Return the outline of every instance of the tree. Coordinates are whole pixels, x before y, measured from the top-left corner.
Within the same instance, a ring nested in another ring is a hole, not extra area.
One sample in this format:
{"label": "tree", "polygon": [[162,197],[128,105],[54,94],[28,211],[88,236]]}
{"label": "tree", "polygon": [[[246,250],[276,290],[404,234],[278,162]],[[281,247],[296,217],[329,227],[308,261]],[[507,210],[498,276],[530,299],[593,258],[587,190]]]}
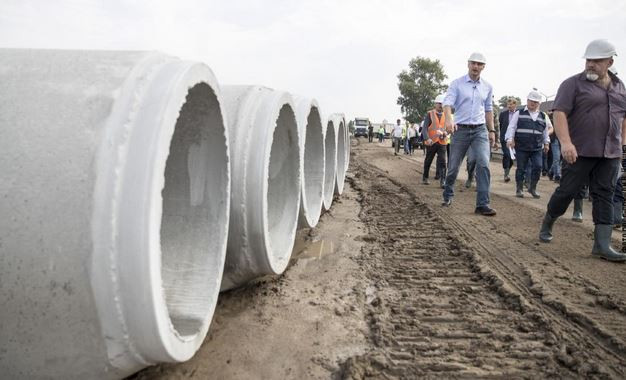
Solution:
{"label": "tree", "polygon": [[354,120],[350,120],[348,123],[348,128],[350,133],[353,133],[355,131]]}
{"label": "tree", "polygon": [[497,102],[501,109],[502,109],[506,108],[508,99],[511,98],[512,98],[516,99],[518,107],[520,104],[521,106],[521,100],[519,97],[513,96],[502,96]]}
{"label": "tree", "polygon": [[434,107],[433,98],[447,90],[447,85],[443,83],[447,77],[439,60],[433,60],[419,56],[410,60],[409,65],[409,70],[403,70],[397,77],[399,81],[398,86],[401,95],[397,100],[397,104],[401,106],[401,110],[404,115],[405,119],[411,123],[416,123],[422,120],[428,111]]}

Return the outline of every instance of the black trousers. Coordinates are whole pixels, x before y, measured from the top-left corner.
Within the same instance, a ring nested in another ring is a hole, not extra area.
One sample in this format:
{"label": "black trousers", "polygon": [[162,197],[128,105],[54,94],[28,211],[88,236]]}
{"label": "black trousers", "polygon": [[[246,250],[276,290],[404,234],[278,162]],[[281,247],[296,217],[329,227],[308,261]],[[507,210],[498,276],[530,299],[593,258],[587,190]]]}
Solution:
{"label": "black trousers", "polygon": [[506,145],[506,141],[503,139],[501,139],[500,142],[503,154],[502,161],[502,166],[504,170],[509,169],[512,167],[513,163],[512,158],[511,160],[510,152],[507,146]]}
{"label": "black trousers", "polygon": [[438,143],[435,143],[429,146],[426,146],[426,156],[424,162],[423,178],[429,178],[429,173],[430,167],[434,158],[435,154],[437,155],[436,170],[441,176],[445,177],[446,167],[446,145],[442,145]]}
{"label": "black trousers", "polygon": [[564,165],[560,184],[552,195],[548,204],[547,213],[554,217],[559,217],[564,214],[572,200],[586,182],[589,181],[590,194],[592,197],[592,216],[594,224],[607,225],[613,224],[613,197],[615,186],[615,179],[619,169],[620,159],[582,157],[578,157],[575,163],[570,165]]}

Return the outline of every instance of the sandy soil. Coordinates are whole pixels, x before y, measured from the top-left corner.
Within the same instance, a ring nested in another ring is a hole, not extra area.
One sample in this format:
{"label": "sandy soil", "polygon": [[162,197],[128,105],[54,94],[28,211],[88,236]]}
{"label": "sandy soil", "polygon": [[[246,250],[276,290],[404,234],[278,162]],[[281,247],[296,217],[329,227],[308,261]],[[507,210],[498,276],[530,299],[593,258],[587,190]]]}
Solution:
{"label": "sandy soil", "polygon": [[[368,143],[363,139],[353,141],[353,151],[346,190],[315,229],[300,231],[292,263],[283,276],[261,279],[253,284],[221,295],[208,338],[194,358],[183,364],[153,366],[133,376],[138,379],[231,379],[492,378],[626,378],[626,265],[605,262],[591,257],[590,203],[585,203],[585,223],[579,224],[564,217],[555,224],[555,240],[549,244],[538,243],[537,233],[547,200],[556,185],[544,179],[539,184],[542,199],[514,198],[514,184],[504,183],[499,163],[492,162],[492,205],[499,213],[491,218],[474,215],[475,191],[462,187],[463,173],[451,208],[440,208],[441,190],[434,180],[429,186],[420,184],[423,154],[394,156],[388,144]],[[614,246],[621,247],[621,233],[614,232]]]}

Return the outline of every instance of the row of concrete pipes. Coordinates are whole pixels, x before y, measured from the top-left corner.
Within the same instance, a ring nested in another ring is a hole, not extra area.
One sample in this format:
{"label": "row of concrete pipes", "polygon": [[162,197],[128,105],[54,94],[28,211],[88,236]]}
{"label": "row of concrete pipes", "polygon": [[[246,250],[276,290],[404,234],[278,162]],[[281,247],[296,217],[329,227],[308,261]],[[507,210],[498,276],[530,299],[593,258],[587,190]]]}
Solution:
{"label": "row of concrete pipes", "polygon": [[349,158],[349,136],[342,113],[324,116],[315,100],[260,86],[220,86],[209,66],[152,52],[131,52],[0,49],[0,370],[3,378],[122,378],[154,363],[186,361],[194,355],[206,336],[220,290],[232,289],[260,276],[281,273],[288,267],[297,227],[315,227],[323,209],[330,209],[335,194],[341,194]]}

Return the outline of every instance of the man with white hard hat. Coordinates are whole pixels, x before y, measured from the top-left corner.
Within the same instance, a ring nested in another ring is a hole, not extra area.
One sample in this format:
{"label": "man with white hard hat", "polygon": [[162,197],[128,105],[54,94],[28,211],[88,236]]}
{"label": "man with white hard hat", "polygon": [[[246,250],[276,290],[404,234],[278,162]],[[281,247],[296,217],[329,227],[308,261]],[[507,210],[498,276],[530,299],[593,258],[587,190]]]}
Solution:
{"label": "man with white hard hat", "polygon": [[422,128],[422,134],[426,151],[426,156],[424,161],[424,165],[422,183],[428,185],[429,172],[434,156],[437,155],[436,170],[439,176],[440,185],[443,189],[446,173],[446,148],[448,144],[448,134],[445,129],[445,116],[442,106],[444,95],[438,95],[434,100],[435,108],[428,112],[424,121],[424,128]]}
{"label": "man with white hard hat", "polygon": [[553,239],[552,228],[557,218],[564,214],[574,196],[588,179],[593,203],[594,241],[591,255],[611,261],[626,261],[626,255],[613,249],[610,244],[613,219],[613,208],[612,199],[626,135],[626,88],[620,79],[608,71],[614,62],[613,57],[617,55],[615,47],[607,40],[602,39],[589,42],[583,57],[586,61],[584,71],[567,79],[560,85],[553,105],[555,129],[561,145],[562,156],[568,164],[563,170],[560,185],[553,194],[549,202],[539,235],[541,241],[549,242]]}
{"label": "man with white hard hat", "polygon": [[[443,103],[445,118],[445,126],[448,133],[454,133],[450,150],[449,165],[443,193],[443,206],[450,206],[454,193],[454,185],[459,171],[460,165],[468,150],[472,149],[476,157],[476,171],[477,193],[475,213],[486,216],[494,216],[497,212],[489,206],[490,174],[489,166],[490,146],[495,146],[495,135],[492,98],[493,88],[480,75],[487,61],[482,53],[472,53],[468,59],[468,74],[452,81],[446,93]],[[452,120],[452,108],[455,109],[455,121]]]}
{"label": "man with white hard hat", "polygon": [[527,104],[524,109],[514,113],[508,126],[505,138],[508,149],[515,149],[515,153],[517,160],[517,167],[515,175],[516,183],[516,197],[523,197],[522,188],[523,186],[526,166],[530,160],[531,170],[529,192],[536,199],[541,197],[535,190],[541,174],[542,164],[542,152],[548,152],[550,142],[549,131],[552,130],[552,125],[550,120],[545,113],[538,110],[542,99],[541,95],[537,91],[533,90],[527,95]]}

